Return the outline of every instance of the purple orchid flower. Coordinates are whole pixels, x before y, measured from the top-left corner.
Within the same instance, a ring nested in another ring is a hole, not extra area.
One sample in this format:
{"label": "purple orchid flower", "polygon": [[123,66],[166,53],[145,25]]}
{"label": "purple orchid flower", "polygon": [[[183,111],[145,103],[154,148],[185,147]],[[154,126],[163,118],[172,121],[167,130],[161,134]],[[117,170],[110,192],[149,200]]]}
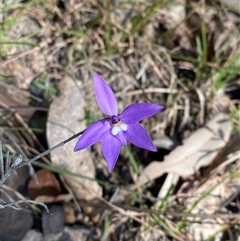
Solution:
{"label": "purple orchid flower", "polygon": [[138,122],[157,113],[163,109],[164,107],[160,105],[147,103],[138,103],[129,105],[123,110],[121,114],[118,114],[118,106],[116,98],[113,92],[107,83],[98,74],[94,73],[93,77],[95,94],[97,102],[102,111],[107,117],[107,118],[94,122],[87,128],[79,139],[73,151],[78,151],[89,147],[99,141],[102,141],[102,151],[107,163],[108,171],[111,173],[116,163],[120,152],[121,145],[126,146],[128,141],[139,147],[152,151],[157,151],[148,133]]}

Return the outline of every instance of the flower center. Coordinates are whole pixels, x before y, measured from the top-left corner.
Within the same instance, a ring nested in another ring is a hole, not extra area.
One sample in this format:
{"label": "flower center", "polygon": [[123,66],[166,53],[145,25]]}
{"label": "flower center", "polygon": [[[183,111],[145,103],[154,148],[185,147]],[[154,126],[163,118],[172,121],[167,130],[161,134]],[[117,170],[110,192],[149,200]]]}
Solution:
{"label": "flower center", "polygon": [[114,126],[119,126],[121,123],[120,118],[118,116],[114,115],[111,117],[111,124]]}
{"label": "flower center", "polygon": [[113,136],[114,134],[114,136],[118,134],[118,133],[122,131],[126,131],[127,129],[127,125],[121,122],[121,119],[117,116],[113,115],[111,118],[111,120],[110,120],[113,127],[112,126],[111,132]]}

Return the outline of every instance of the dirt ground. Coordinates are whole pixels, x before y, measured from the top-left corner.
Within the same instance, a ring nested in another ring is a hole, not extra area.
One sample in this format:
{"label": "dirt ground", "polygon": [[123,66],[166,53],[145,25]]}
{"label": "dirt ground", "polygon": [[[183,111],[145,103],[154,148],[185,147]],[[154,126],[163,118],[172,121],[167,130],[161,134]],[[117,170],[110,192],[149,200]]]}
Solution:
{"label": "dirt ground", "polygon": [[[5,0],[0,5],[2,10],[0,14],[1,27],[0,90],[1,123],[0,128],[0,241],[89,241],[93,240],[110,241],[162,241],[200,241],[204,240],[225,241],[240,241],[240,51],[239,47],[240,1],[210,0],[127,0],[25,0]],[[92,76],[94,72],[102,76],[112,89],[118,101],[119,112],[132,103],[148,102],[163,105],[164,110],[141,122],[156,146],[158,152],[151,152],[129,143],[127,147],[122,147],[114,172],[109,173],[101,149],[101,142],[79,152],[72,151],[80,135],[94,121],[105,118],[95,99]]]}

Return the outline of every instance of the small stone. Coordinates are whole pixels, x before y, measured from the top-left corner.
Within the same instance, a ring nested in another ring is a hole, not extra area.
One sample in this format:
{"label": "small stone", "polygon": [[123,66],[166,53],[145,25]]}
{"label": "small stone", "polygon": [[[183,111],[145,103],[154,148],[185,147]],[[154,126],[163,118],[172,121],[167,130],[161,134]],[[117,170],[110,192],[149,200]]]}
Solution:
{"label": "small stone", "polygon": [[42,169],[36,172],[36,176],[32,177],[28,185],[28,196],[33,200],[39,196],[45,195],[46,196],[51,196],[55,197],[61,194],[61,188],[59,182],[52,172],[49,171],[44,169]]}
{"label": "small stone", "polygon": [[44,236],[48,235],[49,234],[53,234],[58,233],[62,231],[64,227],[64,220],[63,207],[60,205],[56,205],[56,204],[49,207],[50,213],[53,215],[50,215],[45,212],[43,212],[42,219],[42,229]]}
{"label": "small stone", "polygon": [[41,241],[43,240],[43,236],[42,233],[39,232],[35,230],[31,229],[26,233],[26,234],[22,240],[20,241]]}
{"label": "small stone", "polygon": [[[30,210],[23,209],[21,210],[17,210],[7,207],[8,208],[1,209],[0,212],[0,240],[3,241],[17,241],[21,240],[32,226],[33,224],[33,217]],[[1,197],[4,201],[4,195],[5,194],[1,193]]]}

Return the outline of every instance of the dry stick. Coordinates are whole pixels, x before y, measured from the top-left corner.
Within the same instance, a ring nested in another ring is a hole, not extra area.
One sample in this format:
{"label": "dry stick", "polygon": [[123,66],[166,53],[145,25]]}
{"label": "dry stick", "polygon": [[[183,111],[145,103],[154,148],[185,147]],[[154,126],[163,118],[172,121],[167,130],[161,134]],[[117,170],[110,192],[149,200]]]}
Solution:
{"label": "dry stick", "polygon": [[33,52],[39,49],[39,47],[37,47],[32,49],[31,49],[18,54],[18,55],[15,56],[11,58],[4,61],[1,61],[0,63],[0,67],[2,67],[20,58]]}
{"label": "dry stick", "polygon": [[3,184],[2,180],[4,176],[4,166],[3,162],[2,147],[2,140],[1,142],[2,138],[2,129],[0,129],[0,176],[1,174],[0,181],[0,186],[2,182]]}
{"label": "dry stick", "polygon": [[50,215],[51,214],[46,204],[45,204],[41,202],[30,200],[19,200],[17,201],[16,201],[9,203],[0,204],[0,209],[3,209],[7,207],[17,210],[20,210],[24,207],[19,207],[16,205],[27,203],[25,204],[30,204],[39,205],[43,207],[47,213],[48,214]]}

